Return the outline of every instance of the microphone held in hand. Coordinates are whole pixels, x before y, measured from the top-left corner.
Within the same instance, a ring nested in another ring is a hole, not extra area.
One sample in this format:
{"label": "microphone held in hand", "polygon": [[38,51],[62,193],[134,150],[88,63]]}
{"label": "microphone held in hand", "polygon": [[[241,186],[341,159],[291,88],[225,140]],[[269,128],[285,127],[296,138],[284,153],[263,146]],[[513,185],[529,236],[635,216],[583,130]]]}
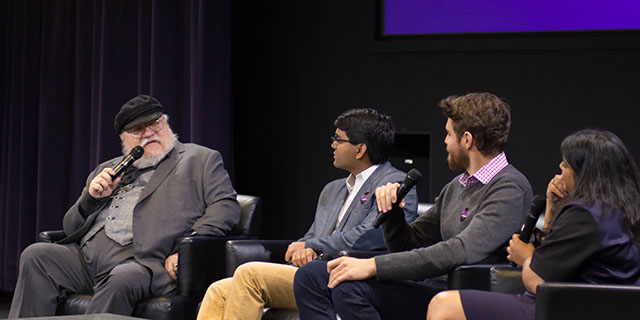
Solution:
{"label": "microphone held in hand", "polygon": [[[414,168],[409,171],[403,182],[397,191],[397,198],[396,203],[393,204],[394,207],[398,205],[408,193],[418,182],[421,179],[422,175],[418,170]],[[377,228],[388,219],[389,212],[380,214],[376,220],[373,225],[374,228]]]}
{"label": "microphone held in hand", "polygon": [[140,146],[135,146],[131,151],[121,162],[116,165],[113,169],[115,173],[116,174],[112,175],[112,179],[114,179],[119,176],[132,164],[143,155],[144,151],[144,149]]}
{"label": "microphone held in hand", "polygon": [[546,200],[545,196],[540,195],[536,195],[533,200],[530,207],[528,216],[526,218],[519,235],[520,240],[526,243],[528,243],[536,224],[539,217],[544,210],[546,204]]}

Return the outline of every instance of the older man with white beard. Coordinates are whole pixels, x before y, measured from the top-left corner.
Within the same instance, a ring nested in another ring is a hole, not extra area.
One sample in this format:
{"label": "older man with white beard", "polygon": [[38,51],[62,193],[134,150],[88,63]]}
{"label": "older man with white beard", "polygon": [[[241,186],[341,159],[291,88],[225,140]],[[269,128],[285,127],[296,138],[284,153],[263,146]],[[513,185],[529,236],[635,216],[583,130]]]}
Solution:
{"label": "older man with white beard", "polygon": [[198,145],[180,143],[169,126],[161,105],[154,97],[139,95],[123,105],[114,122],[115,131],[119,135],[125,155],[138,145],[144,148],[143,156],[126,169],[122,177],[112,178],[115,173],[113,169],[124,157],[118,157],[100,164],[90,175],[80,197],[64,216],[63,225],[67,237],[56,244],[36,243],[25,249],[21,255],[18,280],[8,318],[47,316],[55,314],[58,301],[70,293],[92,293],[93,297],[85,313],[110,313],[130,315],[138,301],[148,296],[166,294],[175,289],[178,257],[175,240],[186,235],[225,235],[239,221],[240,211],[233,188],[219,152]]}

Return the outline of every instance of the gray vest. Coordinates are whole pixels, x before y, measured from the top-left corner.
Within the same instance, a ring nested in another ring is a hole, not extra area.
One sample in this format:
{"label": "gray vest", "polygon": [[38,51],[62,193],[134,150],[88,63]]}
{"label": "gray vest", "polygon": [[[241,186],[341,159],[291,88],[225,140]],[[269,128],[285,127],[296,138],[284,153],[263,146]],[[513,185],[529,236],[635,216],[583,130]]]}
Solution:
{"label": "gray vest", "polygon": [[151,170],[143,173],[133,182],[116,189],[109,206],[104,208],[97,216],[93,226],[81,240],[81,246],[87,241],[93,238],[95,234],[104,228],[107,237],[113,240],[122,246],[132,243],[133,239],[132,228],[133,210],[146,184],[155,170]]}

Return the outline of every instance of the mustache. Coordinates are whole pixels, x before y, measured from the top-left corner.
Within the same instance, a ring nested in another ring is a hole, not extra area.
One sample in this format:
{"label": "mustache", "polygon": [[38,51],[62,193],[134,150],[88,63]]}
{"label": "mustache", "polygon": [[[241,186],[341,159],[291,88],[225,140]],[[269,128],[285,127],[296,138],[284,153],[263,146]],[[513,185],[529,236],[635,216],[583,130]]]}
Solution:
{"label": "mustache", "polygon": [[144,139],[140,145],[140,146],[144,148],[148,143],[155,142],[161,143],[161,140],[158,138],[148,138]]}

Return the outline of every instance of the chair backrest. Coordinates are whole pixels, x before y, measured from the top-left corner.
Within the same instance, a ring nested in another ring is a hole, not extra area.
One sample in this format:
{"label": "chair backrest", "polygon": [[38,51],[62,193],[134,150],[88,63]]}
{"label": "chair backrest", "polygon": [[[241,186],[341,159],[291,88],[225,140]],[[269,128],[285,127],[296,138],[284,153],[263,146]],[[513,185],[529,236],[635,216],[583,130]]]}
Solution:
{"label": "chair backrest", "polygon": [[231,233],[232,235],[253,236],[258,236],[259,234],[261,223],[261,197],[256,196],[237,194],[237,200],[241,209],[241,216],[238,224]]}
{"label": "chair backrest", "polygon": [[434,203],[418,203],[417,215],[420,216],[424,215],[433,205],[434,207]]}

